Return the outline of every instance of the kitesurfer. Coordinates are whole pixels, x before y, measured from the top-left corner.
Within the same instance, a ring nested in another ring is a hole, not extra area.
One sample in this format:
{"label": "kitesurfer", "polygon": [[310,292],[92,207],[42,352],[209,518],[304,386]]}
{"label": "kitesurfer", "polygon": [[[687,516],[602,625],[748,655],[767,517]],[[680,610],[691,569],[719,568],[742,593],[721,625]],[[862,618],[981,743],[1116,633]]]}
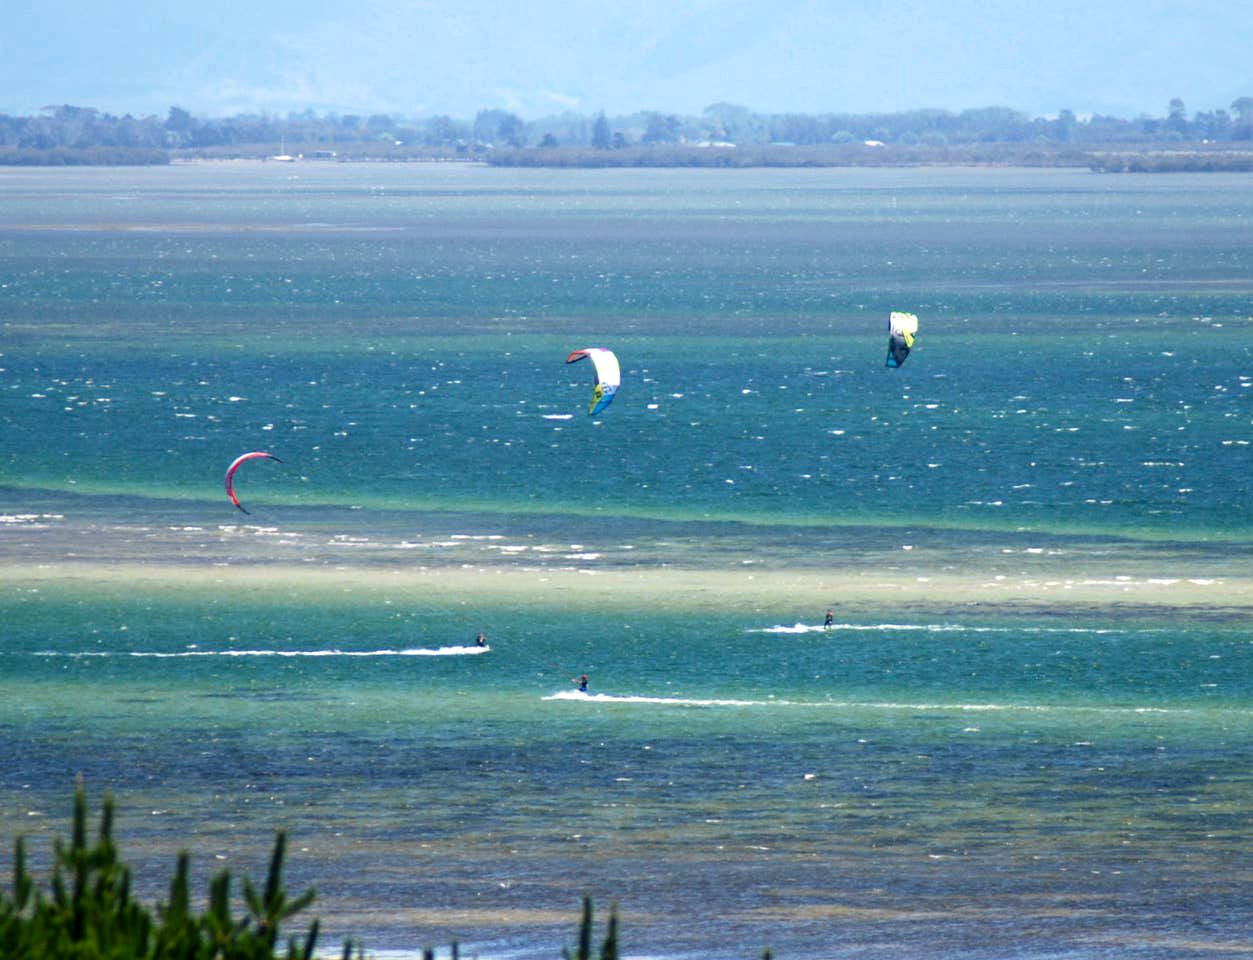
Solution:
{"label": "kitesurfer", "polygon": [[831,609],[827,609],[825,614],[824,623],[824,628],[829,629],[833,626],[834,618],[833,612]]}
{"label": "kitesurfer", "polygon": [[478,632],[475,642],[477,647],[483,647],[487,646],[487,636],[482,632]]}
{"label": "kitesurfer", "polygon": [[587,674],[583,674],[576,680],[578,692],[587,692],[589,680]]}

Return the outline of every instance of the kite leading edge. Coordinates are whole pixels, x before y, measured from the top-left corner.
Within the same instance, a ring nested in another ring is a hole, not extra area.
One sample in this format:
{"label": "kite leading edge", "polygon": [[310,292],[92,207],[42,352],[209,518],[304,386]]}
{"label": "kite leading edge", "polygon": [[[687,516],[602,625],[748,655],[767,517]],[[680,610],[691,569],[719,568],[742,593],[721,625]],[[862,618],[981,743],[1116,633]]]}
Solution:
{"label": "kite leading edge", "polygon": [[270,459],[282,463],[280,459],[270,453],[261,451],[254,451],[239,456],[229,466],[225,475],[225,489],[234,505],[245,514],[249,514],[237,498],[233,488],[233,477],[239,466],[248,460],[262,458]]}

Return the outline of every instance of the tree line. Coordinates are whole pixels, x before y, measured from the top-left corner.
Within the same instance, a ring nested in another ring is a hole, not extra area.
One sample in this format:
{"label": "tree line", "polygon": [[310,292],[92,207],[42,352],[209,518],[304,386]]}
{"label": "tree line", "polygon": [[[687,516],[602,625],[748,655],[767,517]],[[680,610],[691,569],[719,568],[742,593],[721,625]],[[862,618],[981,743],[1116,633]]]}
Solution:
{"label": "tree line", "polygon": [[484,109],[471,120],[439,115],[415,120],[388,114],[319,114],[311,110],[286,114],[243,114],[227,117],[200,117],[173,105],[165,116],[118,116],[85,106],[50,106],[31,116],[0,115],[0,163],[161,163],[180,156],[255,156],[275,152],[280,143],[288,153],[356,158],[401,159],[489,155],[493,151],[547,150],[618,151],[684,147],[765,148],[879,146],[929,151],[980,148],[994,143],[1053,150],[1110,148],[1119,146],[1222,145],[1253,141],[1253,97],[1239,97],[1228,108],[1188,112],[1181,99],[1170,100],[1164,115],[1126,118],[1096,114],[1082,117],[1065,108],[1052,117],[1035,117],[1004,106],[961,110],[922,109],[891,113],[770,114],[729,103],[713,103],[696,116],[647,111],[613,117],[570,113],[529,121],[502,109]]}

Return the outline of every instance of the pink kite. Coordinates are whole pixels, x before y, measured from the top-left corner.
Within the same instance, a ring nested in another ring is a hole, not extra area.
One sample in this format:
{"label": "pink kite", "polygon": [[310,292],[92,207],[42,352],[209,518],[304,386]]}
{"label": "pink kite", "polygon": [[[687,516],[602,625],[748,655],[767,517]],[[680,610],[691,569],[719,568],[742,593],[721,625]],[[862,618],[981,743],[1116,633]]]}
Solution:
{"label": "pink kite", "polygon": [[246,461],[259,458],[266,458],[282,463],[280,459],[267,452],[256,451],[243,454],[234,460],[229,466],[225,476],[225,488],[233,504],[244,513],[249,513],[242,505],[236,496],[233,487],[233,476],[240,465]]}

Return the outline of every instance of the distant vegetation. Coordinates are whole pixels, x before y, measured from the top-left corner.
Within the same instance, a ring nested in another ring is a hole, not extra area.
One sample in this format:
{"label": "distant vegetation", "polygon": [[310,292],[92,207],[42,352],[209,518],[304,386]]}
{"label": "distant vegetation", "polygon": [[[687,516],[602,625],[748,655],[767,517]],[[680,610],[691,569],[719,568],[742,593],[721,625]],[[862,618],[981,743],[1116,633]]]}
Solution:
{"label": "distant vegetation", "polygon": [[1111,173],[1228,172],[1253,172],[1253,150],[1243,151],[1205,151],[1168,150],[1136,153],[1120,152],[1094,154],[1088,158],[1088,166],[1096,172]]}
{"label": "distant vegetation", "polygon": [[731,148],[675,144],[627,147],[607,152],[581,147],[493,149],[482,158],[487,164],[499,166],[566,167],[795,167],[963,165],[1042,166],[1089,166],[1092,158],[1085,151],[1053,145],[994,143],[947,146],[936,146],[887,144],[872,146],[857,144],[791,145],[753,145]]}
{"label": "distant vegetation", "polygon": [[1181,99],[1170,100],[1165,116],[1080,116],[1064,108],[1054,117],[1035,117],[1001,106],[954,112],[934,109],[885,114],[762,114],[734,104],[715,103],[694,117],[650,111],[615,117],[569,113],[528,122],[505,110],[488,109],[465,121],[444,115],[415,120],[389,115],[248,114],[222,118],[198,117],[174,105],[165,117],[116,116],[86,107],[56,106],[27,117],[0,116],[0,164],[153,164],[185,159],[260,158],[282,154],[310,159],[375,160],[474,159],[501,165],[628,166],[890,165],[920,163],[1016,163],[1089,166],[1098,170],[1249,169],[1253,166],[1253,97],[1239,97],[1228,108],[1188,113]]}

